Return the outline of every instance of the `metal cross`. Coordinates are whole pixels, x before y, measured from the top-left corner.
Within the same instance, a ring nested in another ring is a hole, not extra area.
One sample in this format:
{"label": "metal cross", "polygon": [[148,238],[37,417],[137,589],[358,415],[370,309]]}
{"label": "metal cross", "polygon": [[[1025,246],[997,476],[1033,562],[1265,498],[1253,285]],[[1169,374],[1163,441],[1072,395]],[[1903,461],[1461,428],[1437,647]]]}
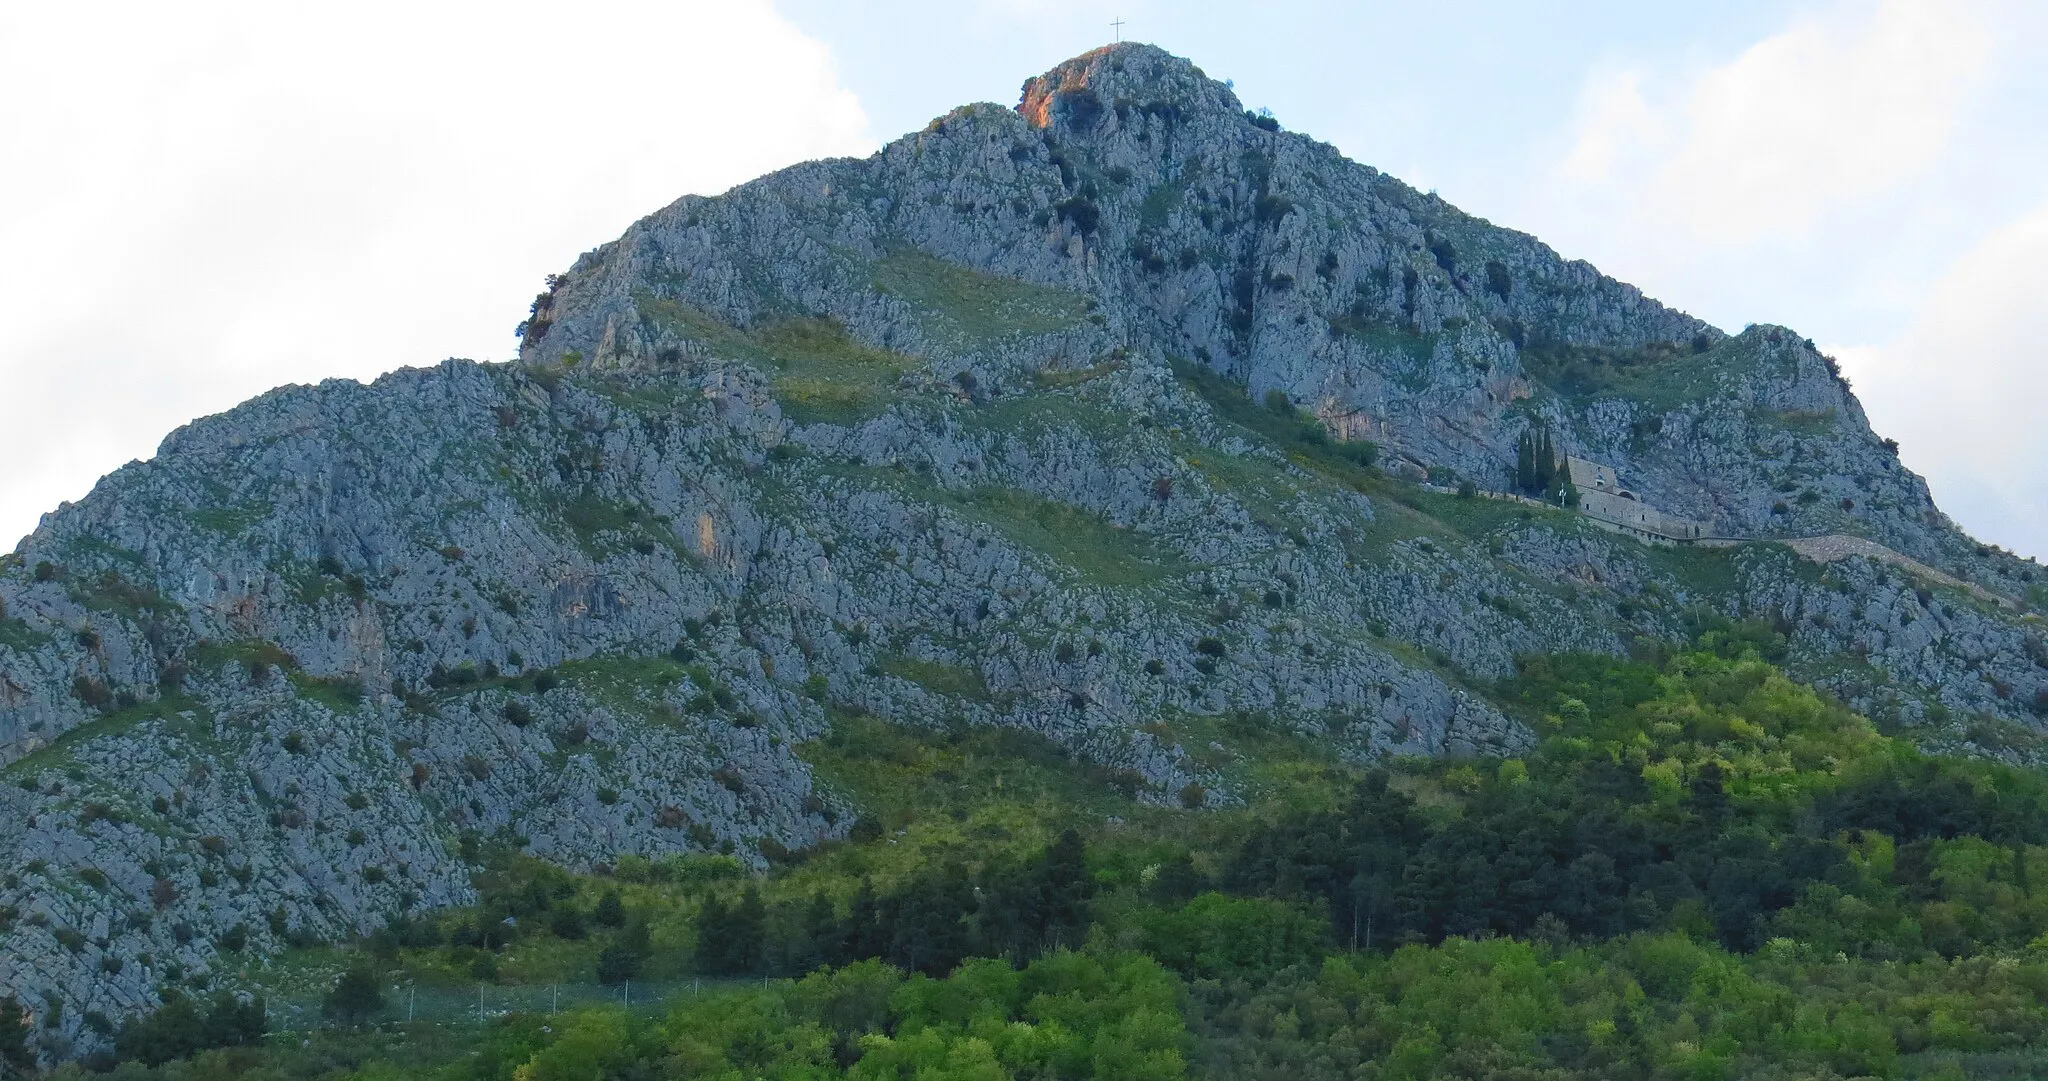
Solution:
{"label": "metal cross", "polygon": [[1113,30],[1115,31],[1115,40],[1120,43],[1121,39],[1121,28],[1126,23],[1119,17],[1112,21]]}

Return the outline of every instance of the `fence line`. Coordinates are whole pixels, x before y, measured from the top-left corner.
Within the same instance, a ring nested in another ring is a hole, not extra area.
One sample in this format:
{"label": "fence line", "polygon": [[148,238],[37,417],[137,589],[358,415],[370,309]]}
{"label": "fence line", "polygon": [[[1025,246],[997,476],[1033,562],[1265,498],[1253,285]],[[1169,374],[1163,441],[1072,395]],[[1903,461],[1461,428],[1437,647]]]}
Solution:
{"label": "fence line", "polygon": [[[375,1022],[420,1022],[445,1025],[482,1024],[510,1014],[549,1014],[597,1005],[616,1005],[639,1011],[656,1012],[673,998],[767,984],[765,980],[691,979],[668,981],[631,981],[618,985],[583,983],[501,985],[480,982],[466,986],[392,984],[384,986],[384,1006],[370,1019]],[[270,999],[266,1012],[271,1032],[305,1032],[328,1027],[320,995],[295,995]]]}

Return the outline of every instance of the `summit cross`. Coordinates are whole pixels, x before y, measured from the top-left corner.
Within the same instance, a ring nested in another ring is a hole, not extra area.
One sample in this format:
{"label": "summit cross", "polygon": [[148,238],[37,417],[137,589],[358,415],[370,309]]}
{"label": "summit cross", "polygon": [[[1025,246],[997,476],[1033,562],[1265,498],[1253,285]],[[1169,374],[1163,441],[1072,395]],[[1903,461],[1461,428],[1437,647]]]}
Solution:
{"label": "summit cross", "polygon": [[1119,17],[1112,21],[1112,25],[1115,36],[1114,41],[1120,44],[1121,38],[1121,29],[1125,22]]}

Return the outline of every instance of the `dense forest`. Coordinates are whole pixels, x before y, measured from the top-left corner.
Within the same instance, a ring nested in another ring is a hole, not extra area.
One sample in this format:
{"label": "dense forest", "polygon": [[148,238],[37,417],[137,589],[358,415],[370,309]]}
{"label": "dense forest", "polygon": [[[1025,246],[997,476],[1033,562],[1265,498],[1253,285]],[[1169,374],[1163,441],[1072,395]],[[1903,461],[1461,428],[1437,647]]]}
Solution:
{"label": "dense forest", "polygon": [[[1318,757],[1314,740],[1274,737],[1272,719],[1236,719],[1243,804],[1220,812],[1134,804],[1115,777],[1014,732],[906,730],[850,715],[806,755],[864,813],[848,841],[781,858],[763,875],[722,856],[635,860],[576,876],[504,850],[488,858],[475,909],[403,917],[367,941],[303,948],[284,964],[173,988],[162,1011],[116,1029],[115,1052],[64,1070],[130,1078],[333,1078],[516,1081],[618,1078],[1166,1078],[1407,1079],[2033,1077],[2048,1067],[2048,778],[1987,760],[1933,757],[1781,675],[1768,630],[1724,626],[1670,657],[1534,657],[1492,694],[1542,732],[1540,747],[1519,760],[1341,762]],[[621,990],[619,1003],[508,1011],[467,1023],[404,1021],[399,988],[531,987],[567,982]],[[320,1020],[265,1034],[267,1007],[297,994],[317,1003]],[[21,1028],[0,1021],[0,1056],[19,1055]],[[628,1006],[633,981],[667,991]]]}

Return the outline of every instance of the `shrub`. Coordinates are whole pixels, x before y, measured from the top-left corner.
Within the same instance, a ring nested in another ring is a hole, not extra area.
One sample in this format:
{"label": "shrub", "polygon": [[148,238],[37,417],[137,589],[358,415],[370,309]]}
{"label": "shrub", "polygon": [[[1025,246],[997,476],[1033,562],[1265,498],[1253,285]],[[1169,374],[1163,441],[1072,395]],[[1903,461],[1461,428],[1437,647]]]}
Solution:
{"label": "shrub", "polygon": [[1485,290],[1496,295],[1504,303],[1509,300],[1513,286],[1512,277],[1507,267],[1497,260],[1489,260],[1485,267],[1487,281]]}
{"label": "shrub", "polygon": [[1093,234],[1097,230],[1100,220],[1100,209],[1094,200],[1084,195],[1077,195],[1054,205],[1059,217],[1071,223],[1077,232],[1084,234]]}
{"label": "shrub", "polygon": [[379,981],[366,963],[359,963],[343,973],[323,998],[322,1009],[324,1015],[340,1024],[351,1027],[359,1026],[371,1019],[384,1008],[385,1002]]}
{"label": "shrub", "polygon": [[80,675],[73,679],[72,690],[73,694],[82,703],[90,708],[104,710],[113,702],[113,694],[104,682]]}
{"label": "shrub", "polygon": [[[120,1027],[114,1038],[114,1054],[118,1059],[138,1061],[152,1068],[214,1048],[250,1045],[259,1041],[267,1030],[265,1003],[262,998],[239,999],[228,991],[217,994],[206,1008],[171,988],[164,996],[164,1005],[152,1014],[132,1018]],[[4,1007],[0,1007],[0,1029],[4,1029]]]}
{"label": "shrub", "polygon": [[568,940],[580,940],[586,936],[587,930],[585,919],[581,909],[572,904],[565,903],[554,907],[550,915],[549,929],[556,937]]}

